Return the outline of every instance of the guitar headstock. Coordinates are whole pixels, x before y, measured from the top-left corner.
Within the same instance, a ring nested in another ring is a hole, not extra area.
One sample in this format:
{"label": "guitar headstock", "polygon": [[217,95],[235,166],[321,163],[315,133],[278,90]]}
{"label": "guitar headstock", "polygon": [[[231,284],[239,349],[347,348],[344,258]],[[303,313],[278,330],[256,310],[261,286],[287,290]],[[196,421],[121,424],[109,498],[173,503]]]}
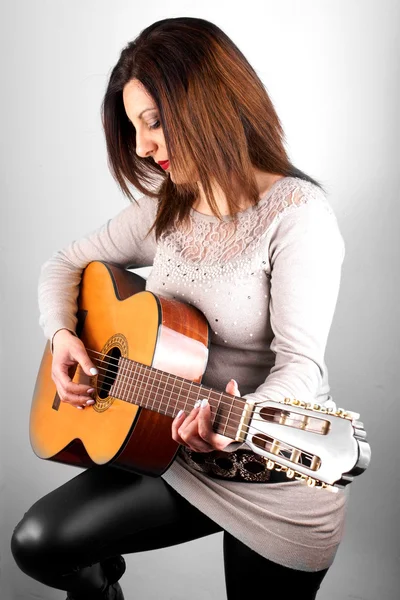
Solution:
{"label": "guitar headstock", "polygon": [[268,468],[286,472],[288,479],[301,480],[313,487],[326,488],[337,491],[353,481],[354,477],[362,473],[369,465],[371,452],[363,425],[359,420],[360,415],[340,408],[336,411],[314,403],[306,403],[299,400],[286,398],[283,402],[268,401],[246,406],[241,423],[242,439],[257,453],[266,459]]}

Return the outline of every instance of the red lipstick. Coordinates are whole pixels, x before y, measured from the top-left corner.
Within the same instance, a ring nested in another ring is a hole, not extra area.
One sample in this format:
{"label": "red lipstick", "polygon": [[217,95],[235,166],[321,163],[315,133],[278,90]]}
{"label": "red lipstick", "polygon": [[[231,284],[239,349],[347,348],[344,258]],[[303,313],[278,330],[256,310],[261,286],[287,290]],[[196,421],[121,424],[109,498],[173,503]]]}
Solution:
{"label": "red lipstick", "polygon": [[159,161],[158,163],[165,171],[169,166],[169,160],[165,160],[167,161]]}

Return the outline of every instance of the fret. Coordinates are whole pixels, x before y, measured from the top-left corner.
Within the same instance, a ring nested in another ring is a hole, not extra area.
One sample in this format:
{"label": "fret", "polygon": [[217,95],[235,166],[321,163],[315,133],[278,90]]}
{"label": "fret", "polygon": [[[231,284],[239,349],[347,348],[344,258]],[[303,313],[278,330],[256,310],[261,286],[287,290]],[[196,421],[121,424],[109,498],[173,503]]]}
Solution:
{"label": "fret", "polygon": [[226,417],[226,421],[225,426],[223,431],[223,435],[226,435],[226,430],[228,425],[229,419],[231,415],[233,406],[233,402],[232,402],[229,408],[229,409],[228,413]]}
{"label": "fret", "polygon": [[148,389],[149,395],[151,395],[151,408],[149,405],[149,410],[156,410],[157,412],[166,413],[163,400],[163,394],[161,394],[161,400],[159,399],[160,389],[161,377],[156,378],[153,374],[154,370],[147,366],[146,370],[148,378],[147,389],[150,385],[150,389]]}
{"label": "fret", "polygon": [[165,396],[165,392],[164,388],[159,388],[162,384],[162,378],[155,376],[148,367],[149,375],[149,383],[151,380],[151,389],[152,399],[151,410],[156,410],[157,412],[166,413],[166,407],[167,405]]}
{"label": "fret", "polygon": [[[172,398],[172,395],[170,394],[168,394],[167,399],[167,401],[165,409],[165,413],[168,414],[169,405]],[[162,379],[162,378],[163,377],[159,378]],[[178,400],[179,402],[179,397]]]}
{"label": "fret", "polygon": [[[165,383],[163,380],[164,376],[163,374],[160,378],[160,383],[164,384],[163,385],[162,401],[164,401],[164,397],[167,393],[168,396],[170,393],[168,388],[169,382],[170,373],[166,373],[166,379]],[[167,401],[167,405],[168,407],[168,403]]]}
{"label": "fret", "polygon": [[[128,371],[128,367],[129,363],[121,357],[119,361],[119,367],[117,379],[116,392],[117,397],[126,400],[128,396],[128,393],[131,389],[135,379],[132,379]],[[119,371],[121,371],[121,375],[119,378]]]}
{"label": "fret", "polygon": [[142,403],[143,403],[145,407],[151,410],[150,406],[151,402],[150,397],[151,393],[151,389],[148,388],[151,387],[150,379],[148,370],[143,364],[142,371],[142,377],[144,385],[143,396],[144,399]]}
{"label": "fret", "polygon": [[[189,387],[188,391],[187,389],[186,399],[191,399],[191,395],[193,390],[193,382],[190,382]],[[200,392],[199,388],[197,388],[198,393]],[[195,403],[194,401],[194,403],[193,406]],[[198,397],[197,398],[198,400]],[[186,405],[186,402],[185,403]]]}
{"label": "fret", "polygon": [[[218,431],[219,431],[218,423],[220,422],[222,413],[224,408],[223,405],[221,408],[221,400],[223,395],[222,391],[219,395],[219,399],[217,400],[217,404],[215,412],[215,414],[213,422],[214,428],[217,427]],[[211,397],[211,394],[212,390],[210,390],[210,392],[209,396]]]}
{"label": "fret", "polygon": [[158,408],[164,409],[163,408],[163,394],[161,389],[160,391],[161,378],[159,378],[157,383],[157,387],[155,391],[153,392],[154,396],[152,409],[153,408],[154,410],[154,405],[155,401],[158,397],[158,394],[161,393],[161,398],[158,402]]}
{"label": "fret", "polygon": [[110,388],[110,389],[109,393],[110,397],[118,398],[119,396],[118,388],[119,386],[119,379],[118,375],[120,367],[120,361],[118,361],[117,369],[117,373],[114,382]]}
{"label": "fret", "polygon": [[233,396],[154,368],[122,357],[118,364],[118,372],[114,383],[111,389],[113,396],[174,418],[179,409],[190,412],[197,401],[204,398],[208,399],[211,408],[213,428],[217,433],[234,438],[237,432],[245,402],[242,398]]}
{"label": "fret", "polygon": [[[127,369],[127,364],[125,360],[121,357],[119,361],[119,366],[117,380],[116,393],[119,398],[126,399],[126,391],[130,389],[132,385],[127,385],[129,381],[125,380],[128,378]],[[121,370],[121,375],[119,378],[119,373]]]}
{"label": "fret", "polygon": [[[202,389],[203,389],[201,385],[195,384],[195,388],[193,390],[193,385],[192,388],[190,391],[189,398],[192,399],[193,403],[193,407],[194,406],[196,402],[200,400],[200,396],[202,395]],[[194,399],[192,395],[192,394],[194,394]]]}
{"label": "fret", "polygon": [[138,364],[133,362],[132,367],[132,371],[134,384],[133,387],[132,392],[127,400],[130,402],[137,397],[139,397],[138,384],[140,384],[140,380],[137,373],[138,369]]}
{"label": "fret", "polygon": [[178,399],[177,397],[178,403],[181,397],[182,389],[182,388],[185,382],[185,380],[183,379],[181,379],[181,386],[180,384],[179,392],[176,392],[178,397]]}
{"label": "fret", "polygon": [[123,379],[124,381],[122,389],[122,394],[124,398],[129,397],[129,389],[130,391],[132,381],[130,371],[131,366],[128,361],[125,360],[123,366]]}
{"label": "fret", "polygon": [[142,403],[142,399],[141,401],[142,395],[143,380],[142,373],[144,365],[140,364],[142,363],[137,363],[138,367],[137,371],[137,375],[139,383],[139,386],[137,390],[137,398],[138,402],[137,402],[140,406]]}

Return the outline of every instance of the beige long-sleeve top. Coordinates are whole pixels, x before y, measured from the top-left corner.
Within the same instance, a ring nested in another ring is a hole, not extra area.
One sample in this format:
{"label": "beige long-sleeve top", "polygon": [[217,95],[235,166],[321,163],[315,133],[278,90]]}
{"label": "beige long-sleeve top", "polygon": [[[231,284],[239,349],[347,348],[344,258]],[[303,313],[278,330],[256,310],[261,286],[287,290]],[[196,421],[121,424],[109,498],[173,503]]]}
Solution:
{"label": "beige long-sleeve top", "polygon": [[[242,395],[260,401],[267,399],[280,400],[289,397],[333,406],[324,354],[338,295],[344,244],[334,213],[324,193],[316,185],[295,177],[284,177],[274,183],[257,205],[239,213],[237,228],[229,215],[221,220],[192,210],[187,224],[164,234],[157,243],[153,234],[147,235],[156,215],[156,201],[145,196],[130,205],[100,228],[57,253],[42,266],[39,289],[40,322],[49,340],[59,328],[76,329],[76,303],[82,270],[93,260],[100,260],[126,267],[153,266],[145,287],[154,293],[191,303],[203,312],[212,328],[209,360],[203,383],[223,391],[230,378],[237,380]],[[332,563],[342,535],[346,500],[345,492],[333,493],[308,487],[297,481],[281,483],[247,483],[213,479],[193,468],[179,456],[162,477],[193,504],[258,553],[282,565],[306,571],[324,569]]]}

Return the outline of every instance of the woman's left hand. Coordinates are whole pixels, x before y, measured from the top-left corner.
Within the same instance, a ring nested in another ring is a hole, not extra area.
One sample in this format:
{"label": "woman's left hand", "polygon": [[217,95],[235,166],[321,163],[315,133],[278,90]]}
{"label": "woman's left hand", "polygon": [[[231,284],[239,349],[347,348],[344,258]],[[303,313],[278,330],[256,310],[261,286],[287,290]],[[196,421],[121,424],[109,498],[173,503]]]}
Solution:
{"label": "woman's left hand", "polygon": [[[172,424],[172,438],[177,442],[196,452],[209,452],[213,450],[222,450],[233,441],[232,439],[218,434],[213,431],[211,417],[211,409],[208,401],[203,401],[201,405],[192,409],[188,416],[183,412],[178,414]],[[232,378],[226,387],[226,392],[236,396],[241,396],[236,382]]]}

